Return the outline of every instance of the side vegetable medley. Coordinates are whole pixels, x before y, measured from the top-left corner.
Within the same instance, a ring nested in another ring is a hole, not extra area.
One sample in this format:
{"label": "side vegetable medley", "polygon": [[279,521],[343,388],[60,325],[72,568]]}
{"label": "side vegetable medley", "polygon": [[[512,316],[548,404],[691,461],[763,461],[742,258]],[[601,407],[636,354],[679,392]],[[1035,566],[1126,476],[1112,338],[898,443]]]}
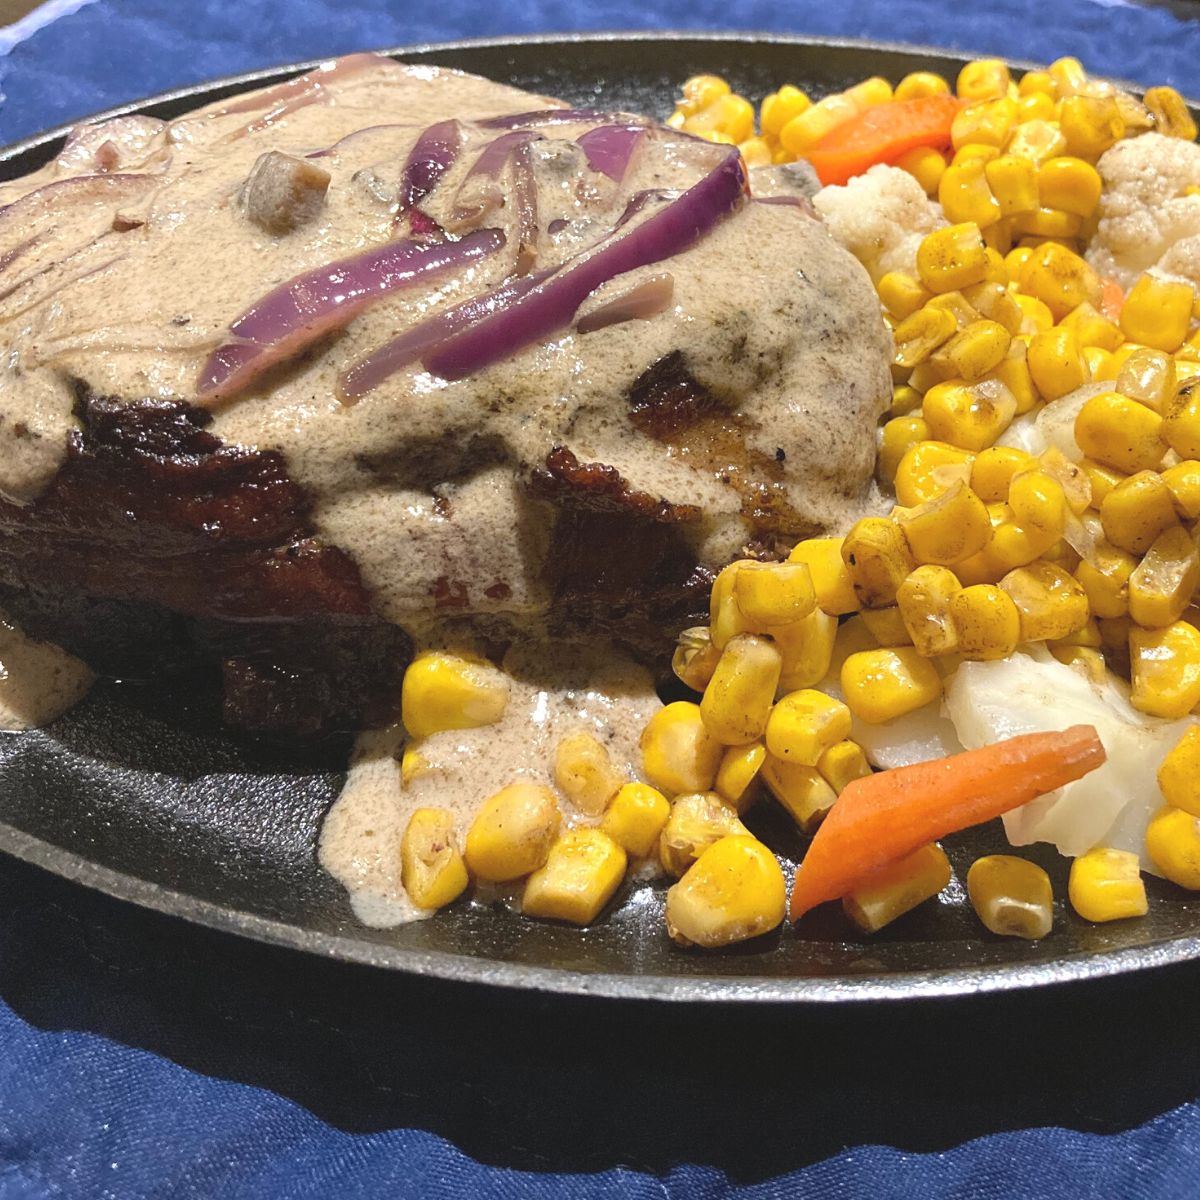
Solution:
{"label": "side vegetable medley", "polygon": [[[551,789],[517,784],[492,797],[470,830],[462,856],[433,809],[416,814],[404,839],[404,884],[417,905],[440,908],[475,879],[524,882],[523,911],[586,925],[614,895],[631,860],[654,858],[678,880],[667,894],[666,926],[680,944],[717,947],[774,930],[787,910],[785,878],[775,856],[741,821],[748,806],[769,793],[813,839],[792,886],[790,917],[835,899],[859,928],[871,933],[946,888],[952,872],[937,839],[1002,815],[1014,846],[1047,840],[1072,857],[1068,899],[1081,918],[1102,922],[1147,912],[1143,869],[1200,891],[1200,549],[1200,157],[1196,125],[1177,91],[1152,87],[1141,99],[1088,77],[1076,59],[1014,79],[999,60],[969,62],[955,82],[917,72],[894,86],[878,77],[817,101],[787,85],[754,107],[715,75],[689,79],[670,124],[711,140],[737,145],[751,169],[807,159],[824,186],[812,201],[828,228],[869,270],[895,341],[893,409],[879,436],[879,509],[844,534],[801,541],[784,562],[741,560],[723,570],[712,587],[709,624],[682,632],[672,667],[699,700],[672,702],[652,716],[641,737],[645,783],[619,778],[600,743],[583,734],[562,741],[553,767],[556,787],[597,823],[565,830]],[[1052,884],[1043,869],[1019,857],[996,854],[973,863],[965,885],[980,922],[994,934],[1039,939],[1052,928]],[[487,724],[499,718],[470,661],[441,654],[418,658],[405,679],[404,724],[412,732]]]}

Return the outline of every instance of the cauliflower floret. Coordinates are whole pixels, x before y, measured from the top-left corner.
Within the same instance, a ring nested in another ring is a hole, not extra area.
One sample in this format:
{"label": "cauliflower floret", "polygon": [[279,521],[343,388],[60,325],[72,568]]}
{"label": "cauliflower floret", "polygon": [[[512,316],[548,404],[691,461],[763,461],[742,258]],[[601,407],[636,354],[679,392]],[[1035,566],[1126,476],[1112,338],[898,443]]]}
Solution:
{"label": "cauliflower floret", "polygon": [[925,235],[946,223],[937,204],[931,201],[909,172],[879,163],[844,186],[827,186],[817,193],[813,202],[834,238],[859,259],[876,282],[889,271],[915,272],[917,248]]}
{"label": "cauliflower floret", "polygon": [[1200,285],[1200,195],[1184,195],[1186,187],[1200,184],[1200,144],[1149,132],[1138,137],[1120,141],[1102,156],[1097,165],[1103,181],[1097,232],[1088,249],[1087,258],[1096,269],[1128,288],[1142,272],[1154,269],[1159,274],[1175,276]]}

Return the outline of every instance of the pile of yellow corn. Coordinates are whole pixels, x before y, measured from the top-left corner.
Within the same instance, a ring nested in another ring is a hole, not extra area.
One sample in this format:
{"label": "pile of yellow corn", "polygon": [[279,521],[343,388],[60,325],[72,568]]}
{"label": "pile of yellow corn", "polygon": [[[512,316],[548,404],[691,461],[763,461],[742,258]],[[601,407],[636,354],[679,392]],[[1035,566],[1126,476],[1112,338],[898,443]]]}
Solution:
{"label": "pile of yellow corn", "polygon": [[[712,588],[709,624],[681,634],[672,667],[701,700],[668,704],[641,734],[644,782],[620,778],[599,741],[575,734],[558,745],[552,772],[557,791],[590,821],[565,830],[556,794],[548,787],[515,783],[488,800],[459,850],[450,813],[424,808],[412,815],[402,850],[404,885],[417,905],[440,908],[476,880],[524,880],[523,911],[584,924],[594,919],[618,888],[630,860],[654,855],[678,881],[667,894],[667,929],[680,943],[715,947],[766,932],[783,921],[786,885],[775,856],[742,824],[741,815],[766,789],[805,831],[813,831],[847,785],[872,770],[851,734],[852,720],[880,724],[941,701],[944,679],[961,661],[1002,659],[1024,643],[1043,642],[1057,658],[1099,679],[1110,668],[1130,677],[1135,708],[1173,719],[1200,710],[1200,383],[1200,304],[1190,285],[1144,275],[1124,297],[1080,256],[1094,226],[1103,183],[1094,162],[1115,141],[1150,129],[1193,140],[1198,132],[1178,92],[1154,87],[1140,100],[1087,77],[1077,59],[1062,59],[1015,82],[997,59],[969,63],[959,75],[951,154],[917,148],[899,159],[952,222],[923,238],[914,273],[886,273],[876,284],[895,342],[893,405],[881,435],[877,474],[898,502],[888,516],[863,518],[844,536],[803,540],[782,564],[742,560],[723,569]],[[947,80],[923,71],[892,85],[878,77],[816,102],[790,84],[765,98],[759,113],[716,75],[688,79],[670,124],[739,147],[750,166],[793,161],[836,125],[872,105],[950,91]],[[1194,726],[1165,760],[1158,777],[1166,805],[1149,826],[1146,851],[1163,875],[1187,888],[1200,888],[1200,730]],[[413,737],[497,721],[504,698],[480,684],[468,659],[433,653],[417,658],[404,680],[404,722]],[[982,924],[997,934],[1037,938],[1051,929],[1053,896],[1046,872],[1022,859],[1000,854],[974,863],[965,882]],[[872,932],[942,890],[951,878],[942,848],[931,844],[890,868],[843,902],[859,927]],[[1068,896],[1082,917],[1101,922],[1147,911],[1137,856],[1099,846],[1072,863]],[[1080,406],[1072,427],[1083,461],[997,444],[1012,423],[1092,382],[1109,385]],[[419,743],[405,754],[404,778],[419,767]]]}

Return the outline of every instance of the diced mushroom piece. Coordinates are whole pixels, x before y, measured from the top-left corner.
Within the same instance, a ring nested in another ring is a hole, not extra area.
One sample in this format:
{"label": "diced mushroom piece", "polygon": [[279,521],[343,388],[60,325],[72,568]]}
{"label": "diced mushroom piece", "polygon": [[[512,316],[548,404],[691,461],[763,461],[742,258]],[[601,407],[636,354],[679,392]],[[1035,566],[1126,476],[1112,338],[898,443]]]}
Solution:
{"label": "diced mushroom piece", "polygon": [[269,233],[276,234],[288,233],[312,220],[321,207],[331,178],[328,172],[308,161],[277,151],[269,151],[258,157],[241,191],[240,200],[247,217]]}

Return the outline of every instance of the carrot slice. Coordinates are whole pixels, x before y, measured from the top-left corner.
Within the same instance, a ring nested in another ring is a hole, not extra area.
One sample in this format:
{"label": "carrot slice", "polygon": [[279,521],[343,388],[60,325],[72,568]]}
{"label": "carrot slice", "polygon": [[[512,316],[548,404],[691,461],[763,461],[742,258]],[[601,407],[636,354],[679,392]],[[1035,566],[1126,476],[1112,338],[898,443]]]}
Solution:
{"label": "carrot slice", "polygon": [[1100,308],[1103,315],[1113,322],[1118,322],[1125,299],[1124,293],[1119,284],[1110,277],[1104,276],[1101,280],[1101,295]]}
{"label": "carrot slice", "polygon": [[946,149],[951,144],[951,125],[962,103],[950,95],[935,95],[879,105],[868,109],[837,126],[817,141],[806,154],[822,184],[843,184],[876,163],[891,163],[907,151],[922,146]]}
{"label": "carrot slice", "polygon": [[946,835],[989,820],[1079,778],[1102,764],[1107,756],[1093,726],[1078,725],[1059,733],[1035,733],[1013,737],[994,745],[940,759],[885,771],[852,782],[844,789],[817,832],[795,877],[789,913],[794,920],[818,904],[844,896],[873,872]]}

